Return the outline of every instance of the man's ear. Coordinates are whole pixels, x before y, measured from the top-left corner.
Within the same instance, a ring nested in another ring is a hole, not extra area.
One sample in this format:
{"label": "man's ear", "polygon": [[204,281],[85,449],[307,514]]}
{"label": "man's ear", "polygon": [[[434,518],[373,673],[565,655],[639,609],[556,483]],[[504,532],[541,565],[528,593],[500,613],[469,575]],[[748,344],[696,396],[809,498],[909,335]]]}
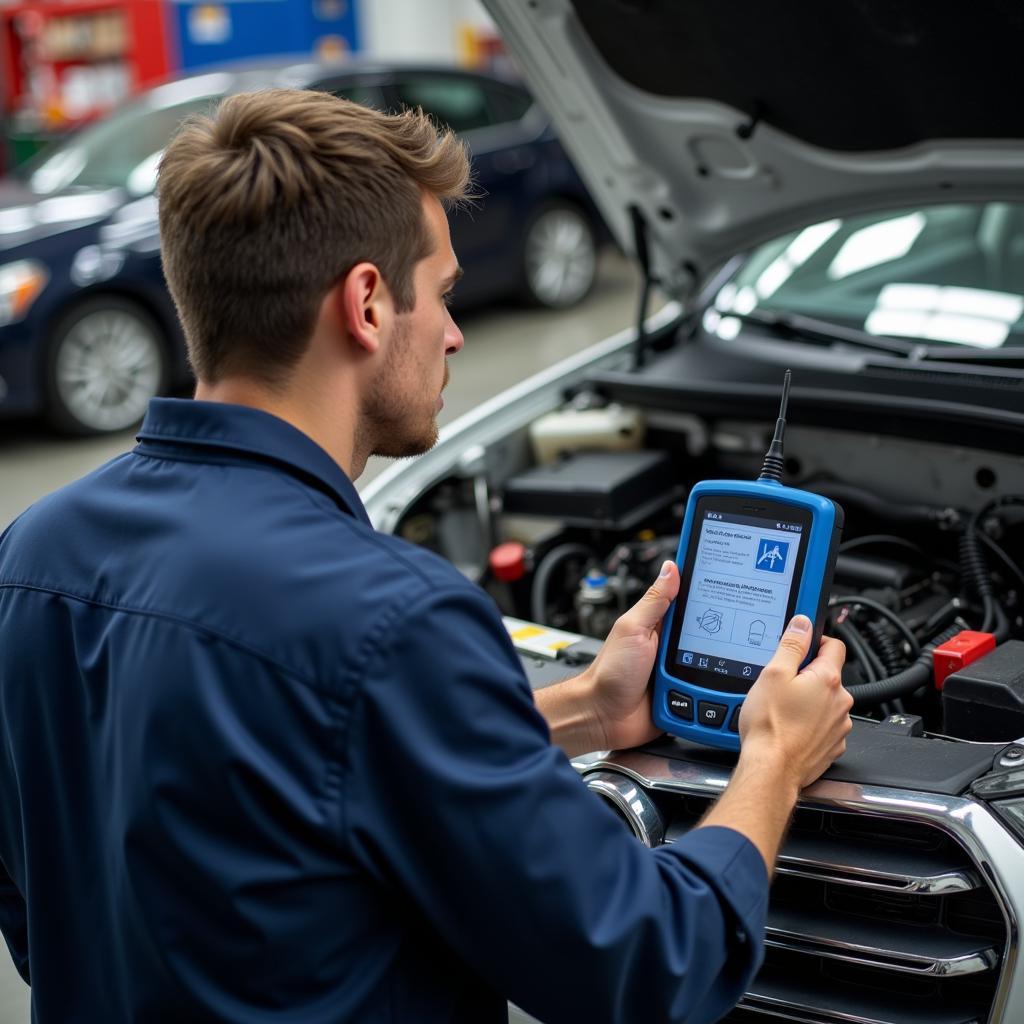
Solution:
{"label": "man's ear", "polygon": [[375,353],[379,348],[382,331],[386,328],[388,318],[394,314],[390,293],[378,268],[373,263],[363,262],[355,265],[333,289],[333,302],[344,328],[357,344],[369,353]]}

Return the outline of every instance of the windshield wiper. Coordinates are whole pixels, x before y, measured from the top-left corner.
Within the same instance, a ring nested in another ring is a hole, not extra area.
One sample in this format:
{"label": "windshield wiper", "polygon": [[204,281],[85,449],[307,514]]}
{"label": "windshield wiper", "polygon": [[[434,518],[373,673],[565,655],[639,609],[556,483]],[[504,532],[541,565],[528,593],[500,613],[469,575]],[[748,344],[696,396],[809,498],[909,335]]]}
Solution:
{"label": "windshield wiper", "polygon": [[967,349],[952,345],[940,348],[930,348],[924,357],[929,361],[968,363],[998,366],[1024,366],[1024,345],[1018,344],[996,349]]}
{"label": "windshield wiper", "polygon": [[732,317],[743,323],[766,329],[776,336],[822,344],[842,343],[912,359],[921,359],[929,356],[928,346],[923,342],[914,342],[877,336],[863,331],[800,314],[759,311],[743,312],[717,310],[722,317]]}

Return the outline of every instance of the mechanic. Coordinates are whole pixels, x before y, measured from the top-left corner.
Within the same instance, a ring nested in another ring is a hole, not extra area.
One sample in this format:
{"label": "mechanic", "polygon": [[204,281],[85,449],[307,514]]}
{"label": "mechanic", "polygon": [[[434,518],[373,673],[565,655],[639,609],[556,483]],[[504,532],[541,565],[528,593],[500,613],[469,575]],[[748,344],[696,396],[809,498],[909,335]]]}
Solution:
{"label": "mechanic", "polygon": [[443,204],[468,194],[468,160],[460,143],[419,113],[389,116],[320,93],[277,90],[229,97],[213,118],[188,121],[164,154],[158,183],[163,256],[198,381],[195,400],[154,399],[133,450],[34,505],[0,539],[0,695],[5,754],[0,762],[0,924],[20,973],[32,985],[33,1021],[503,1022],[506,997],[550,1022],[715,1021],[737,1001],[760,962],[769,873],[798,792],[844,750],[850,700],[839,681],[843,645],[826,639],[811,666],[798,673],[811,636],[807,619],[795,619],[744,706],[742,752],[730,786],[698,828],[669,848],[644,849],[583,785],[564,754],[636,745],[654,738],[647,688],[661,620],[680,583],[671,561],[641,600],[619,620],[596,661],[579,676],[533,696],[493,602],[439,556],[373,529],[353,485],[371,454],[408,457],[433,445],[448,361],[464,343],[445,303],[459,274]]}

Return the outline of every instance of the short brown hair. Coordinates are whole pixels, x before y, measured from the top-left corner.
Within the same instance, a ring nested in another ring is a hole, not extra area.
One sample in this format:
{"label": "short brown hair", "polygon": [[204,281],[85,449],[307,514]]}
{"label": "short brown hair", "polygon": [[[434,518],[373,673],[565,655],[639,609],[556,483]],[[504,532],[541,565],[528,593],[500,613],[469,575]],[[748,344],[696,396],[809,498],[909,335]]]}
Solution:
{"label": "short brown hair", "polygon": [[430,238],[422,213],[422,189],[445,201],[467,197],[470,164],[464,147],[450,131],[441,131],[419,110],[391,116],[324,93],[288,88],[232,95],[209,117],[196,116],[186,121],[163,155],[157,184],[164,272],[186,334],[191,363],[199,378],[209,383],[238,372],[274,385],[302,356],[311,335],[319,306],[329,289],[360,261],[376,264],[401,313],[414,305],[412,274],[416,263],[430,253]]}

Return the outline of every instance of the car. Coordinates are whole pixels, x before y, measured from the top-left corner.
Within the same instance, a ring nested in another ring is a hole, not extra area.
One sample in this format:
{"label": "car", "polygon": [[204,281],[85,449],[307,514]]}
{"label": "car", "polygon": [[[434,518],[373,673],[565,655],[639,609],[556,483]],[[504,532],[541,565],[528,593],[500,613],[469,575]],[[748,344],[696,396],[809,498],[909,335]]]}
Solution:
{"label": "car", "polygon": [[[728,1021],[1014,1023],[1024,1020],[1024,654],[1024,130],[1017,105],[1016,57],[1024,43],[1024,23],[1010,6],[985,0],[966,10],[862,0],[829,4],[827,17],[805,6],[591,0],[486,1],[533,94],[546,107],[615,238],[643,272],[642,311],[656,283],[668,304],[447,426],[434,450],[377,476],[361,493],[375,527],[433,548],[494,597],[533,686],[556,682],[592,659],[610,625],[676,552],[687,495],[701,479],[755,479],[774,429],[784,372],[792,370],[782,481],[840,502],[847,517],[825,621],[849,648],[843,680],[855,695],[855,719],[846,754],[802,794],[776,869],[768,914],[765,963]],[[679,841],[728,783],[736,755],[667,736],[636,751],[596,751],[573,762],[587,788],[647,847]]]}
{"label": "car", "polygon": [[460,134],[470,146],[478,201],[452,213],[452,236],[469,268],[457,291],[458,309],[512,295],[545,307],[564,308],[581,301],[594,283],[598,247],[608,237],[595,208],[543,112],[514,76],[472,72],[442,65],[374,63],[352,59],[342,64],[279,62],[211,71],[150,89],[112,115],[55,145],[13,179],[0,181],[0,413],[43,413],[58,430],[81,434],[123,430],[140,420],[151,397],[189,380],[181,331],[162,275],[154,187],[160,153],[179,122],[191,113],[208,111],[230,93],[275,86],[317,89],[383,109],[422,108]]}

